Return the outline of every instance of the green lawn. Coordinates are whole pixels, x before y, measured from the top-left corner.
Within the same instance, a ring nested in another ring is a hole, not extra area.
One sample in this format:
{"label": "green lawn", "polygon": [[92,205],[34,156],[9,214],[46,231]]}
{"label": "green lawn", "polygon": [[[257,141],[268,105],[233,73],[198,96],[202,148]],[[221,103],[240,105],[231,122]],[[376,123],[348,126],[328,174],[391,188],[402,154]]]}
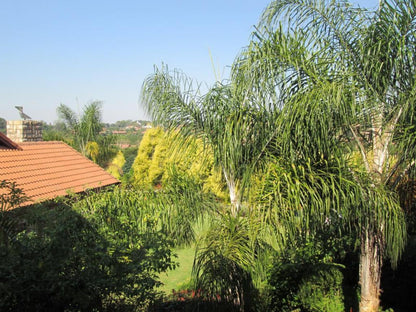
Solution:
{"label": "green lawn", "polygon": [[175,269],[161,274],[160,277],[161,281],[164,285],[161,286],[160,289],[167,294],[171,294],[173,289],[177,290],[179,289],[190,281],[195,252],[195,246],[193,246],[180,249],[175,249],[174,251],[177,256],[176,262],[180,265]]}

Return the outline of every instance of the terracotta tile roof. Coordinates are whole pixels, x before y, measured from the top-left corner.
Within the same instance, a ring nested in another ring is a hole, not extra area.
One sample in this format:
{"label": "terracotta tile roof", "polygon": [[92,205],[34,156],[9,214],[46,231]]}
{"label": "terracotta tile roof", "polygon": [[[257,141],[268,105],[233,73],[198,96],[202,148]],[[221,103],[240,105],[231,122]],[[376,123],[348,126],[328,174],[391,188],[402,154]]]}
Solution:
{"label": "terracotta tile roof", "polygon": [[[68,191],[76,193],[82,192],[88,189],[93,189],[119,183],[119,181],[100,167],[63,142],[51,141],[43,141],[39,142],[29,142],[19,143],[20,150],[16,148],[0,148],[0,180],[5,180],[11,182],[16,182],[17,186],[23,190],[26,196],[30,198],[32,203],[67,195]],[[21,206],[30,204],[29,201]]]}
{"label": "terracotta tile roof", "polygon": [[7,137],[7,136],[0,132],[0,149],[16,149],[21,150],[21,148],[14,142]]}

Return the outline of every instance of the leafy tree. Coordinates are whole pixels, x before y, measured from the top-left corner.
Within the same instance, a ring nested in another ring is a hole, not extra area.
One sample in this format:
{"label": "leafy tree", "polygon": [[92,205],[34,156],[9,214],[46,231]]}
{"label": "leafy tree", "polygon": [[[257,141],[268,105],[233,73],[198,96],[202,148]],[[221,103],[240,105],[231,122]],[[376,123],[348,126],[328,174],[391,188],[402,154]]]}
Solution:
{"label": "leafy tree", "polygon": [[[160,182],[161,172],[162,174],[162,168],[153,159],[154,153],[159,154],[160,159],[160,152],[156,153],[157,148],[160,150],[162,147],[163,138],[164,134],[161,128],[153,128],[147,130],[142,140],[132,167],[133,171],[133,180],[135,184],[142,186],[149,185],[154,186]],[[153,173],[150,169],[152,165],[153,161]],[[166,149],[166,145],[164,145],[163,149]],[[162,157],[166,157],[166,153],[165,155]]]}
{"label": "leafy tree", "polygon": [[123,167],[126,161],[125,159],[122,151],[119,151],[116,156],[111,162],[107,170],[109,172],[115,177],[118,179],[120,179],[123,174]]}
{"label": "leafy tree", "polygon": [[[217,82],[204,94],[200,94],[199,85],[178,71],[170,71],[164,65],[144,81],[142,89],[142,101],[155,123],[161,125],[170,133],[176,134],[173,146],[178,149],[196,138],[202,142],[204,151],[212,154],[215,173],[221,173],[228,190],[228,204],[223,207],[230,212],[215,215],[223,229],[219,231],[215,229],[209,232],[198,252],[194,266],[199,268],[196,276],[203,284],[209,296],[220,295],[222,301],[234,305],[236,309],[241,311],[253,309],[255,302],[253,284],[258,287],[265,279],[265,269],[270,255],[264,251],[269,249],[269,242],[276,241],[276,236],[273,232],[275,226],[263,223],[258,209],[249,200],[250,192],[255,171],[263,161],[267,146],[271,143],[276,131],[274,124],[278,111],[269,106],[268,109],[259,109],[267,106],[265,98],[253,97],[237,85],[235,80],[223,83]],[[240,226],[232,226],[240,223],[250,225],[245,227],[246,235],[240,237]],[[244,246],[256,246],[254,254],[248,253]],[[224,255],[218,254],[219,250],[230,250]],[[251,304],[247,297],[253,296]],[[252,267],[247,263],[255,263]],[[233,287],[231,291],[226,287]]]}
{"label": "leafy tree", "polygon": [[107,167],[109,162],[112,158],[116,156],[117,152],[117,148],[113,145],[116,141],[116,137],[112,135],[99,135],[96,141],[96,142],[98,146],[97,161],[96,163],[102,167]]}
{"label": "leafy tree", "polygon": [[69,145],[74,146],[74,143],[72,131],[68,129],[66,124],[62,121],[56,121],[52,124],[43,123],[42,139],[45,141],[62,141],[68,144]]}
{"label": "leafy tree", "polygon": [[292,209],[305,216],[328,216],[328,209],[336,209],[342,213],[347,223],[357,230],[361,242],[360,261],[361,311],[378,311],[379,303],[381,268],[384,256],[388,256],[395,265],[405,245],[406,229],[403,212],[399,203],[397,187],[402,179],[414,171],[415,136],[414,129],[415,95],[416,1],[381,1],[378,10],[373,12],[353,7],[346,1],[302,0],[272,1],[264,13],[250,45],[235,63],[234,73],[240,87],[249,90],[253,98],[260,97],[268,99],[280,113],[276,125],[276,134],[273,153],[284,170],[284,175],[277,176],[274,185],[286,185],[274,194],[281,205],[283,197],[290,200]]}
{"label": "leafy tree", "polygon": [[206,192],[210,192],[220,198],[226,198],[226,194],[224,194],[224,184],[221,179],[221,175],[214,170],[212,163],[213,163],[211,155],[204,150],[204,144],[199,140],[188,138],[186,145],[177,145],[175,143],[180,135],[179,133],[166,133],[160,126],[147,130],[140,145],[132,167],[133,171],[132,183],[144,187],[164,187],[176,180],[177,174],[186,176],[202,186]]}

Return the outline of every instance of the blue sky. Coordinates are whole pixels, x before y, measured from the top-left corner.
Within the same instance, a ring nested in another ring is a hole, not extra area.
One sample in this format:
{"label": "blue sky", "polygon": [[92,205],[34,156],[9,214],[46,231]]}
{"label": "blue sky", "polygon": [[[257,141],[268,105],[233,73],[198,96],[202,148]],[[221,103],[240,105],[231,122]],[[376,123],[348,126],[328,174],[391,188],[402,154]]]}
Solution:
{"label": "blue sky", "polygon": [[[14,106],[23,106],[25,112],[34,119],[50,122],[57,120],[56,108],[61,102],[79,113],[86,103],[95,100],[103,101],[103,121],[110,122],[126,119],[147,119],[139,104],[139,94],[141,85],[146,76],[152,73],[154,65],[167,64],[171,69],[178,68],[199,81],[211,85],[215,80],[214,67],[226,78],[227,66],[231,65],[235,57],[248,42],[253,28],[270,0],[213,0],[209,1],[191,0],[152,1],[130,0],[109,1],[105,0],[0,0],[0,117],[11,120],[20,118]],[[366,7],[375,7],[379,0],[352,1]]]}

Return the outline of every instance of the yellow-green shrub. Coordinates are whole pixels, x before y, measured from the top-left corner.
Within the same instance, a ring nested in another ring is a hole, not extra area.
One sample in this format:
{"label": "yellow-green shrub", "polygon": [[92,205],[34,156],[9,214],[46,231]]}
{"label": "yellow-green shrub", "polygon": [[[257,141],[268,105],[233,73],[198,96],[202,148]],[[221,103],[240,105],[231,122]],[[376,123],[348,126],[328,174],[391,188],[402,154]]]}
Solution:
{"label": "yellow-green shrub", "polygon": [[194,138],[189,138],[185,141],[178,137],[178,132],[166,133],[160,128],[153,128],[146,131],[139,147],[137,156],[132,166],[133,172],[132,179],[132,183],[137,186],[144,187],[162,187],[170,183],[172,179],[172,172],[186,175],[203,186],[204,191],[213,193],[218,197],[224,199],[228,198],[225,189],[225,185],[222,179],[222,173],[213,168],[213,157],[208,147],[204,144],[202,140]]}
{"label": "yellow-green shrub", "polygon": [[107,172],[108,172],[114,176],[115,178],[120,179],[123,173],[123,171],[122,169],[126,161],[123,153],[120,149],[117,154],[113,159],[110,164],[108,168],[107,167]]}

